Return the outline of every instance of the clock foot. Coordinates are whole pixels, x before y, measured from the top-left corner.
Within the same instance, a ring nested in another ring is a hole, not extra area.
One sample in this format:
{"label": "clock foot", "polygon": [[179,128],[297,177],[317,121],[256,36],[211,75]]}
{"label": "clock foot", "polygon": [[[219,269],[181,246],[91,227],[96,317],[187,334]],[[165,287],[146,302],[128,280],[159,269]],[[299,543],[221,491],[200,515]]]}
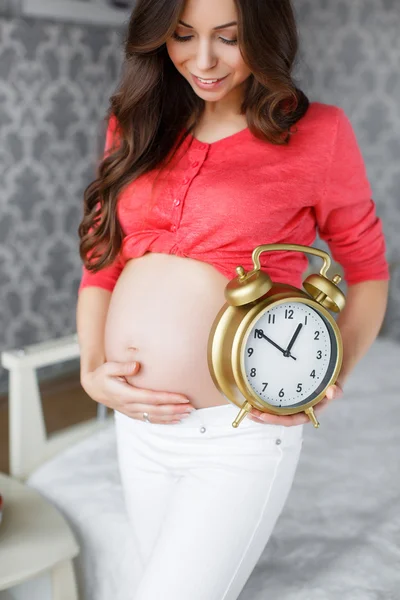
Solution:
{"label": "clock foot", "polygon": [[315,415],[314,411],[312,407],[309,408],[304,411],[312,422],[315,428],[318,428],[320,424],[319,423]]}
{"label": "clock foot", "polygon": [[246,416],[249,411],[251,410],[252,406],[249,402],[246,402],[243,406],[236,418],[232,424],[233,428],[237,428],[242,421]]}

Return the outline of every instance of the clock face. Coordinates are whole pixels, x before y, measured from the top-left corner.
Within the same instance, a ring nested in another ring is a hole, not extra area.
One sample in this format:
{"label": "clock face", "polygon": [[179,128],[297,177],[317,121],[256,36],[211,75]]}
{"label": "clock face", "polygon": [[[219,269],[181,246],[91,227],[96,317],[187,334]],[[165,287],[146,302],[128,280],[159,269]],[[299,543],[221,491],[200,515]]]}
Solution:
{"label": "clock face", "polygon": [[306,404],[316,398],[328,384],[335,369],[338,354],[337,341],[332,325],[324,315],[307,304],[301,302],[291,301],[269,307],[258,316],[244,340],[244,352],[243,361],[245,378],[253,392],[265,402],[276,407],[291,407]]}

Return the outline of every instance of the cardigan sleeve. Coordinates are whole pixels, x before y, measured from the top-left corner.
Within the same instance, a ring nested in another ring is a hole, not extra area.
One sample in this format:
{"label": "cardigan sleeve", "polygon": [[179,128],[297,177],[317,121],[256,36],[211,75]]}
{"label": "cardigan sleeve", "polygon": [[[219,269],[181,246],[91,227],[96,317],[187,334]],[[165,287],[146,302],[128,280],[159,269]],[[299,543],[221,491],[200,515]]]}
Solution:
{"label": "cardigan sleeve", "polygon": [[[99,287],[111,291],[114,289],[119,276],[122,272],[123,266],[120,255],[118,255],[112,264],[95,273],[91,272],[84,265],[82,268],[82,276],[79,288],[78,293],[86,287]],[[113,147],[116,140],[117,119],[112,115],[109,120],[106,135],[104,153],[104,157],[107,156],[110,151]]]}
{"label": "cardigan sleeve", "polygon": [[329,246],[332,256],[343,268],[346,282],[352,284],[368,280],[389,280],[388,264],[385,256],[386,248],[381,219],[377,217],[371,189],[367,176],[365,164],[351,123],[342,109],[337,109],[336,132],[325,188],[315,208],[318,231],[320,236]]}

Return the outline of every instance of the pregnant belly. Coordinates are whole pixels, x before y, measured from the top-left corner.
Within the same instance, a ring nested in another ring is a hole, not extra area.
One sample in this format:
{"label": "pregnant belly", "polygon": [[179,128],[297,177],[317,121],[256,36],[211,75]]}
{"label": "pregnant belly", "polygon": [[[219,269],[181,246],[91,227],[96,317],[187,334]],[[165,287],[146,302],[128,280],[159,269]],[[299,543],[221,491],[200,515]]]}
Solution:
{"label": "pregnant belly", "polygon": [[123,271],[112,294],[105,327],[105,352],[107,361],[122,361],[137,360],[140,364],[140,372],[126,380],[134,386],[147,389],[185,394],[195,408],[202,408],[230,403],[216,387],[209,372],[207,361],[207,347],[209,332],[216,315],[225,301],[224,292],[228,279],[208,264],[187,258],[164,254],[147,253],[143,256],[129,261]]}

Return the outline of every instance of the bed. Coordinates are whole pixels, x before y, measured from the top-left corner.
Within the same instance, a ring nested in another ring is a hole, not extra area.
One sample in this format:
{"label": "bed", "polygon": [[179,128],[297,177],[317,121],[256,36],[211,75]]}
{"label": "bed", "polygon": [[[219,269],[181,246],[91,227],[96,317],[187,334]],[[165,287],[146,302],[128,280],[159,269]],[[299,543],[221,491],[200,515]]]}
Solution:
{"label": "bed", "polygon": [[[317,430],[310,425],[305,427],[303,450],[291,493],[270,540],[241,595],[239,600],[263,600],[274,598],[283,600],[400,600],[400,486],[399,482],[400,398],[398,379],[400,367],[400,343],[379,337],[348,379],[344,397],[331,404],[320,417],[321,427]],[[55,342],[33,347],[24,355],[8,354],[8,363],[14,383],[10,396],[13,416],[11,448],[11,472],[50,499],[65,515],[80,545],[80,554],[75,560],[75,569],[81,600],[129,600],[136,562],[123,500],[116,459],[116,448],[113,418],[101,418],[47,440],[43,436],[40,399],[35,379],[35,367],[78,355],[77,339],[73,336]],[[43,587],[35,594],[32,586],[25,595],[20,589],[16,598],[47,600]],[[18,382],[22,375],[31,392],[27,394]],[[29,432],[23,414],[30,414]],[[37,586],[45,586],[44,582],[36,581]]]}

